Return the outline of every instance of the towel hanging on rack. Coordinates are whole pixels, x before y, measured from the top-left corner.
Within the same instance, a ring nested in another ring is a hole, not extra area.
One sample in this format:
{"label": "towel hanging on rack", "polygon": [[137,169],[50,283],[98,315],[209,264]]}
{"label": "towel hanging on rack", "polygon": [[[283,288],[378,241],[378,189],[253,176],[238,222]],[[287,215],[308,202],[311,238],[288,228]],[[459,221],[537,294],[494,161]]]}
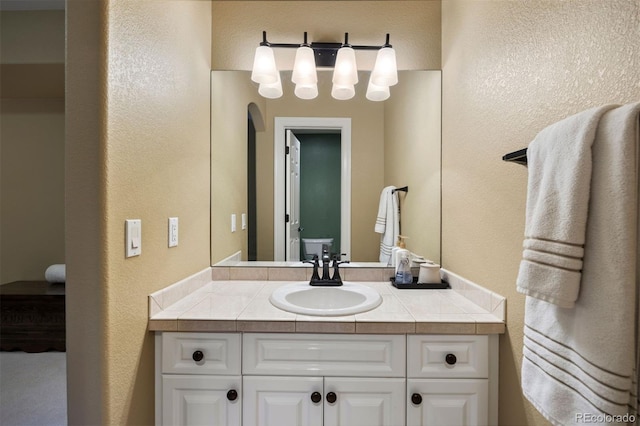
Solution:
{"label": "towel hanging on rack", "polygon": [[[552,424],[578,424],[587,416],[603,419],[637,415],[638,307],[636,260],[640,249],[637,232],[638,214],[638,188],[636,156],[640,111],[640,102],[609,110],[599,117],[593,143],[582,149],[584,156],[557,155],[561,145],[576,147],[581,139],[574,136],[579,124],[570,118],[563,121],[563,132],[554,124],[556,138],[550,146],[530,145],[529,189],[540,178],[547,185],[558,185],[555,190],[536,197],[539,217],[546,220],[561,219],[563,235],[577,234],[564,229],[583,219],[586,224],[579,232],[585,234],[585,239],[570,240],[576,247],[584,244],[584,260],[581,265],[574,295],[564,307],[544,300],[549,290],[551,299],[568,292],[572,280],[557,274],[554,280],[548,260],[552,253],[541,251],[537,257],[526,256],[534,263],[519,272],[518,291],[528,277],[528,287],[545,297],[526,297],[521,387],[525,396]],[[588,193],[578,200],[588,204],[588,210],[567,212],[568,201],[564,201],[573,189],[567,185],[572,180],[587,185]],[[527,236],[541,237],[547,240],[561,240],[562,235],[545,233],[541,235],[528,223],[532,217],[529,204],[532,197],[527,196]],[[583,173],[573,177],[567,175],[573,161],[588,164],[588,174]],[[616,420],[605,420],[597,424],[613,424]]]}
{"label": "towel hanging on rack", "polygon": [[400,232],[400,221],[398,197],[395,192],[396,186],[388,186],[383,189],[381,193],[378,211],[374,231],[381,234],[379,261],[388,265],[391,257],[391,251]]}

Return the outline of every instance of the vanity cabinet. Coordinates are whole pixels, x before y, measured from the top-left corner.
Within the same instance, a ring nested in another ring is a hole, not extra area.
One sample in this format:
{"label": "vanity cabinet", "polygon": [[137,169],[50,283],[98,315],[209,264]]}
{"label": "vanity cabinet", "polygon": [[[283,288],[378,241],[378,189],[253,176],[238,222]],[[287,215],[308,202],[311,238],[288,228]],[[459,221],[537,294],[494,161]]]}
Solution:
{"label": "vanity cabinet", "polygon": [[445,379],[425,380],[407,379],[407,392],[410,400],[407,409],[407,426],[448,425],[464,426],[479,425],[488,425],[488,380],[449,380]]}
{"label": "vanity cabinet", "polygon": [[241,426],[241,400],[238,392],[241,391],[241,376],[225,376],[219,377],[211,376],[166,375],[162,381],[163,392],[162,403],[162,425],[218,425]]}
{"label": "vanity cabinet", "polygon": [[212,425],[241,426],[242,411],[241,336],[236,333],[171,333],[157,334],[156,342],[156,425]]}
{"label": "vanity cabinet", "polygon": [[405,407],[406,337],[402,335],[337,335],[315,334],[271,334],[250,333],[243,335],[243,367],[244,403],[243,426],[321,426],[346,425],[353,426],[396,425],[404,423]]}
{"label": "vanity cabinet", "polygon": [[400,418],[403,423],[405,415],[405,378],[356,378],[334,377],[299,377],[245,376],[243,380],[244,391],[243,422],[244,426],[330,426],[347,425],[352,426],[397,425]]}
{"label": "vanity cabinet", "polygon": [[156,337],[156,425],[184,425],[203,424],[257,426],[322,426],[345,425],[353,426],[450,425],[464,426],[497,424],[497,335],[373,335],[272,333],[189,333],[161,332]]}
{"label": "vanity cabinet", "polygon": [[448,425],[469,426],[495,424],[489,422],[489,405],[490,365],[489,336],[481,335],[459,335],[453,336],[441,335],[413,335],[408,337],[407,348],[408,355],[407,374],[407,426]]}

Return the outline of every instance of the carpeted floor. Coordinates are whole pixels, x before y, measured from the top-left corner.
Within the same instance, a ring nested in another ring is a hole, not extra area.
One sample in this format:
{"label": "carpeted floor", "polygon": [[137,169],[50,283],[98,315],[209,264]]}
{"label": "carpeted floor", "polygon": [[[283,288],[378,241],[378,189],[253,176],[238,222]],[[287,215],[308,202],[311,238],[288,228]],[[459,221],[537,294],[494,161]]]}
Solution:
{"label": "carpeted floor", "polygon": [[0,426],[55,426],[67,424],[66,388],[66,353],[62,352],[28,353],[20,352],[0,352]]}

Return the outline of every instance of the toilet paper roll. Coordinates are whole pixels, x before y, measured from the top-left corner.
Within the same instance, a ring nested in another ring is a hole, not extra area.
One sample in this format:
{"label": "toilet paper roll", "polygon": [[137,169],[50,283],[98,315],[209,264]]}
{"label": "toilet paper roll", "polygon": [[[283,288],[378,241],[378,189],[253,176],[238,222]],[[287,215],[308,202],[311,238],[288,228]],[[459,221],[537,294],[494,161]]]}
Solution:
{"label": "toilet paper roll", "polygon": [[441,283],[440,270],[440,265],[432,263],[424,263],[420,265],[420,269],[418,279],[418,283]]}
{"label": "toilet paper roll", "polygon": [[65,283],[66,279],[66,264],[53,264],[48,267],[45,272],[45,278],[47,282],[52,283]]}

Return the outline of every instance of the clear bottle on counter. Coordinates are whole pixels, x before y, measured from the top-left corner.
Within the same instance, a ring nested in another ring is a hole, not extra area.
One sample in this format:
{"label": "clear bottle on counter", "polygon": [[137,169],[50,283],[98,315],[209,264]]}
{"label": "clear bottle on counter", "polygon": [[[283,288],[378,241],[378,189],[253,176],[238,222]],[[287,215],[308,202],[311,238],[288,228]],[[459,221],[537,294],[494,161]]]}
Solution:
{"label": "clear bottle on counter", "polygon": [[413,276],[411,270],[411,264],[410,253],[407,251],[398,253],[397,271],[395,277],[395,284],[411,284],[413,281]]}

